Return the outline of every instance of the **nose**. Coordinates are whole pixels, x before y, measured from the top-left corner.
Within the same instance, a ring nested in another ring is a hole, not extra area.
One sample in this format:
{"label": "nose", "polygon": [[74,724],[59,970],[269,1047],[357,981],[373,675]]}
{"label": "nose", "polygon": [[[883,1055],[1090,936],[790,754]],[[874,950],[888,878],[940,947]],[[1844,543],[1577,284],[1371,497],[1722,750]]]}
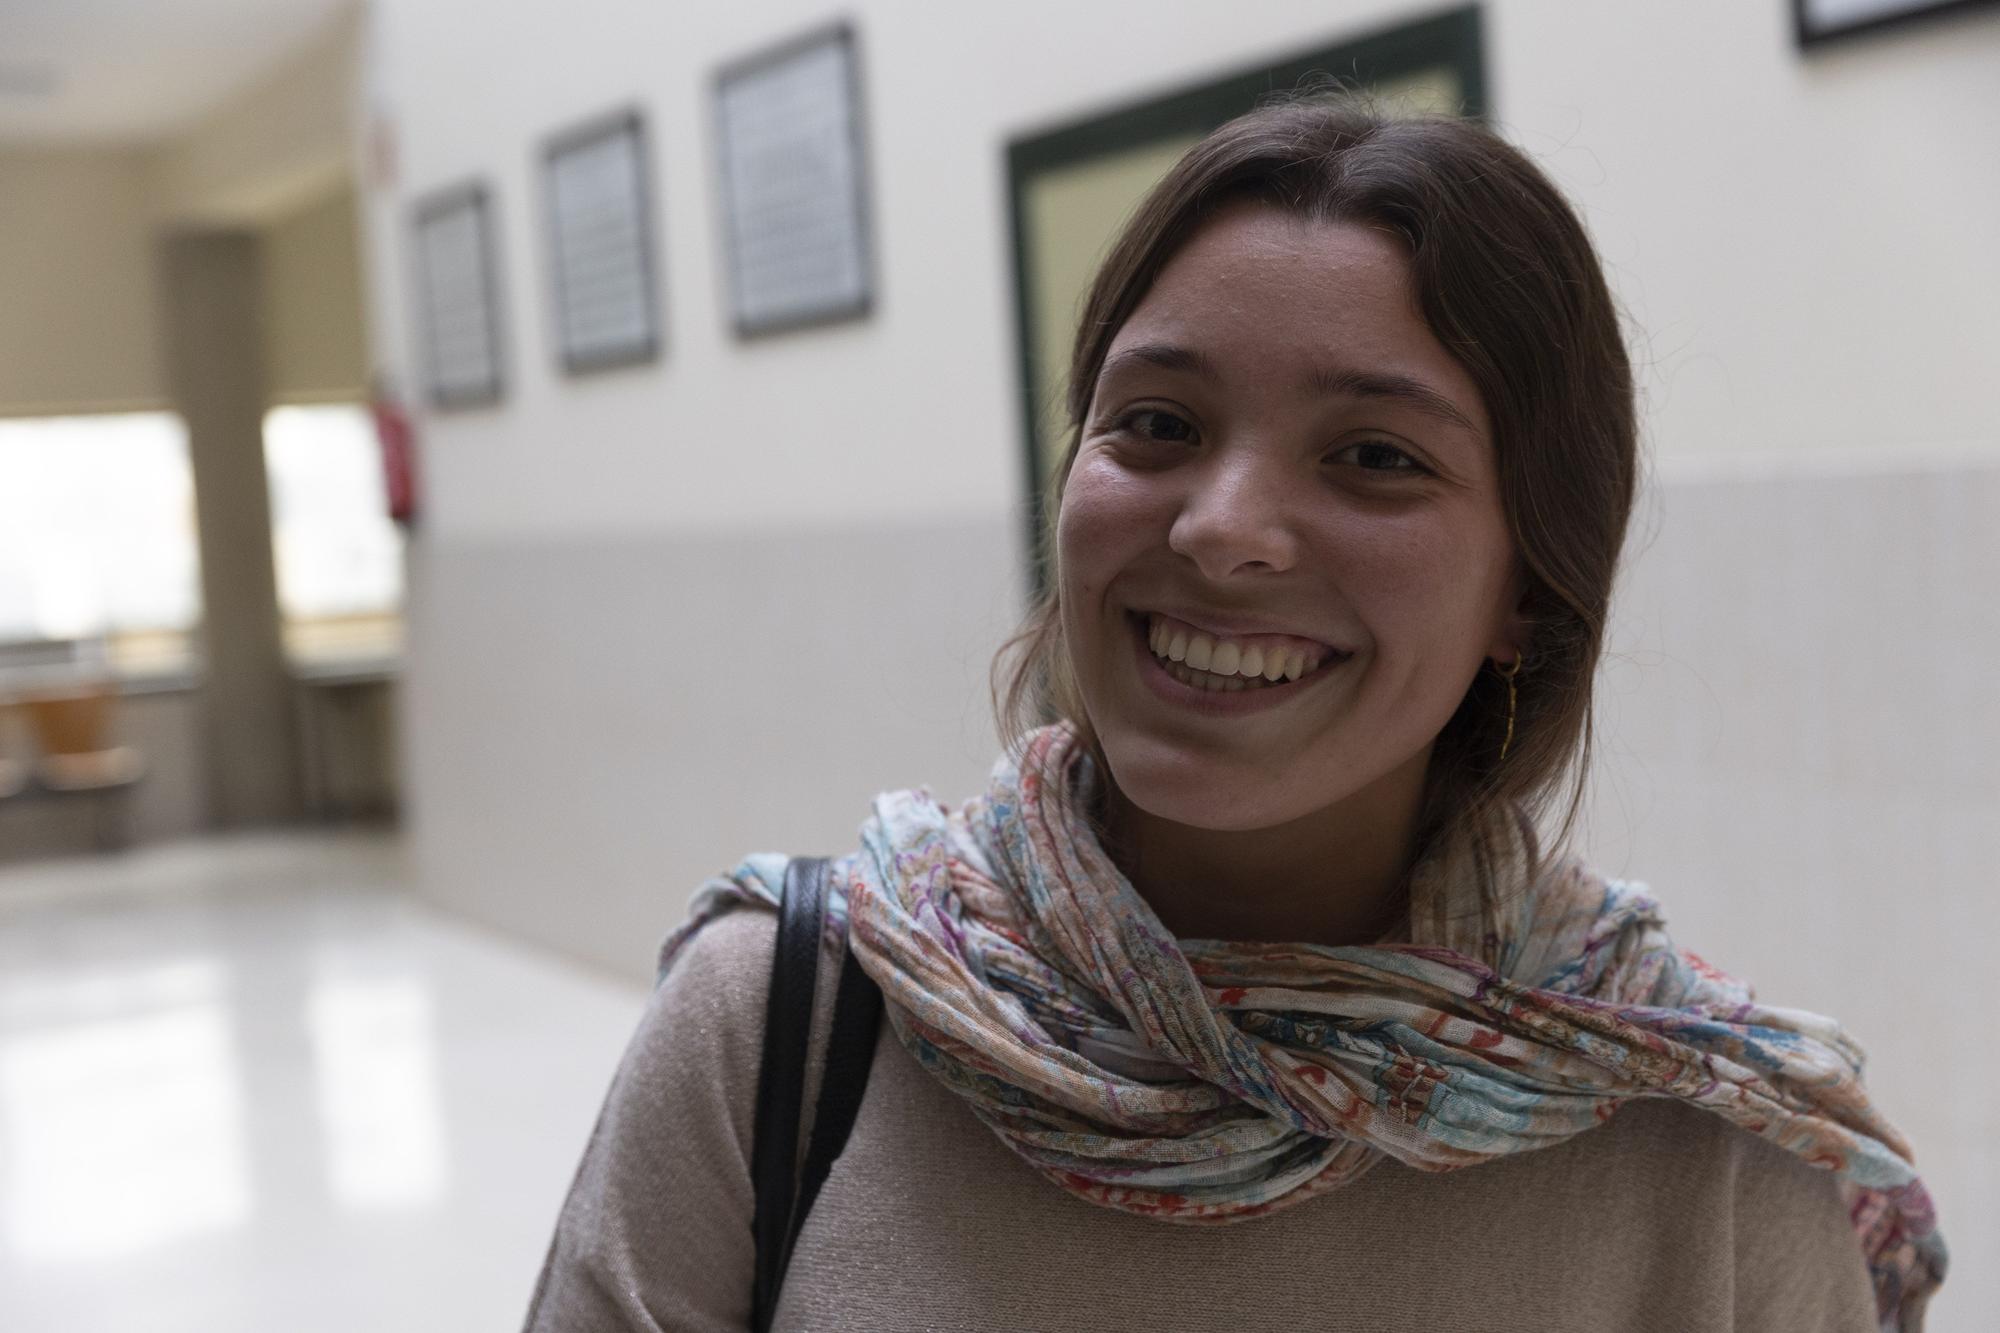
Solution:
{"label": "nose", "polygon": [[1194,561],[1205,578],[1217,582],[1260,572],[1279,572],[1293,567],[1299,556],[1300,540],[1292,521],[1291,508],[1303,480],[1284,467],[1273,451],[1245,447],[1218,451],[1203,470],[1191,477],[1191,487],[1169,532],[1169,549]]}

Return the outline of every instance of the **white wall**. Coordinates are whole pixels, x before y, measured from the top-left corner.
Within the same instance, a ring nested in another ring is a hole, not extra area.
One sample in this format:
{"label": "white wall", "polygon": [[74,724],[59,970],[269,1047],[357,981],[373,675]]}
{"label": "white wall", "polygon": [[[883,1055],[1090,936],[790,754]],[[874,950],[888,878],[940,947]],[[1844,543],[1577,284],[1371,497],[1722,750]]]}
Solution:
{"label": "white wall", "polygon": [[[990,513],[1014,492],[1017,430],[1001,147],[1010,135],[1382,24],[1408,7],[1318,0],[1181,6],[1163,23],[1156,5],[1039,0],[941,8],[913,0],[868,0],[840,7],[860,24],[882,274],[880,313],[868,323],[742,347],[725,334],[706,98],[715,64],[837,12],[815,1],[672,6],[609,0],[495,10],[472,0],[389,0],[379,7],[377,103],[399,132],[402,201],[475,172],[498,185],[514,376],[504,410],[431,422],[432,530],[441,536],[774,524],[802,514]],[[1488,6],[1490,65],[1499,123],[1571,190],[1596,230],[1617,290],[1642,331],[1654,438],[1662,453],[2000,439],[2000,405],[1981,385],[2000,355],[2000,259],[1989,221],[2000,214],[2000,16],[1976,17],[1803,60],[1792,47],[1785,4],[1505,1]],[[663,368],[612,380],[568,382],[553,371],[533,163],[542,136],[576,118],[632,100],[649,110],[661,185],[668,350]],[[406,321],[398,213],[385,210],[378,317]]]}
{"label": "white wall", "polygon": [[[414,391],[404,222],[413,196],[478,174],[496,186],[511,367],[504,404],[423,421],[427,511],[415,554],[409,727],[414,832],[427,893],[463,911],[641,978],[695,881],[753,847],[837,846],[878,786],[927,782],[942,794],[969,792],[988,763],[983,656],[1015,609],[1019,427],[1002,147],[1013,136],[1369,30],[1411,12],[1402,5],[1294,0],[1182,6],[1055,0],[945,6],[909,0],[680,6],[606,0],[499,9],[465,0],[380,0],[370,41],[369,114],[393,130],[400,175],[370,207],[373,346]],[[1634,327],[1652,448],[1664,462],[1621,636],[1596,845],[1612,866],[1652,880],[1693,941],[1765,983],[1767,998],[1829,1007],[1881,1048],[1885,1102],[1917,1134],[1963,1259],[1933,1327],[1965,1329],[2000,1297],[1972,1257],[2000,1245],[1992,1115],[2000,1086],[1952,1049],[1976,1044],[1964,971],[1997,944],[1994,909],[1964,900],[1981,875],[1979,816],[2000,794],[1991,746],[1941,750],[2000,725],[1991,713],[1900,709],[1898,665],[1930,654],[1919,688],[1948,701],[1994,645],[1964,641],[1948,598],[1984,597],[1993,564],[1975,521],[1937,537],[1942,513],[2000,458],[2000,246],[2000,14],[1973,15],[1801,58],[1785,4],[1495,1],[1484,11],[1497,124],[1555,175],[1585,212]],[[865,322],[740,345],[727,333],[706,98],[716,64],[841,13],[859,24],[880,269],[879,311]],[[542,138],[571,121],[630,102],[647,110],[657,167],[667,353],[658,366],[572,381],[554,370],[535,167]],[[1757,768],[1740,748],[1704,752],[1689,731],[1759,739],[1751,757],[1844,740],[1837,793],[1794,764]],[[1783,511],[1792,547],[1784,579],[1734,579],[1769,556],[1762,514]],[[1836,660],[1862,664],[1867,691],[1814,675]],[[1929,578],[1938,597],[1897,601],[1895,578]],[[1948,1112],[1924,1068],[1956,1061]],[[1863,588],[1841,580],[1877,550],[1883,577]],[[1814,559],[1812,539],[1839,532],[1846,561]],[[1789,607],[1781,652],[1760,615]],[[1891,857],[1895,838],[1924,840],[1925,856]]]}

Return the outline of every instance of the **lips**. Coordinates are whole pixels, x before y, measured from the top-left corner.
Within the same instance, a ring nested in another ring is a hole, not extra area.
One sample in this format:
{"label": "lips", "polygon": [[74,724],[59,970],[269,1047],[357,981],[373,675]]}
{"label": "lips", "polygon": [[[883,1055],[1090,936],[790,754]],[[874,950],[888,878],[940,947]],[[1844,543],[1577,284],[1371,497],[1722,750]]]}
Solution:
{"label": "lips", "polygon": [[[1276,706],[1311,686],[1352,655],[1318,641],[1280,634],[1241,634],[1217,638],[1175,617],[1129,611],[1139,674],[1151,691],[1163,700],[1204,715],[1232,716]],[[1191,664],[1190,645],[1197,660],[1206,646],[1209,656],[1206,669]],[[1263,663],[1245,656],[1251,649],[1264,656]],[[1262,666],[1259,671],[1245,675],[1244,666]],[[1171,654],[1177,646],[1183,653],[1178,661]]]}
{"label": "lips", "polygon": [[1180,618],[1156,612],[1146,615],[1149,648],[1156,656],[1184,665],[1192,671],[1251,683],[1298,679],[1320,666],[1335,650],[1315,640],[1282,633],[1216,634]]}

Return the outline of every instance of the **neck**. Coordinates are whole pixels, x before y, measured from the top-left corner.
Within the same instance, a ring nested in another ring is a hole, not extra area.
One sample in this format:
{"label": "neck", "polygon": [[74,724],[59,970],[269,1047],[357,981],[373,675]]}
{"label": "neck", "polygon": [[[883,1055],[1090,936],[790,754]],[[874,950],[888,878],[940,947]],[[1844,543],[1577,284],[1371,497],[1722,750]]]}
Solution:
{"label": "neck", "polygon": [[1114,783],[1107,784],[1105,813],[1111,857],[1171,932],[1180,938],[1343,946],[1372,944],[1404,926],[1406,877],[1412,859],[1429,751],[1368,787],[1320,811],[1278,826],[1251,830],[1209,830],[1161,819],[1131,804]]}

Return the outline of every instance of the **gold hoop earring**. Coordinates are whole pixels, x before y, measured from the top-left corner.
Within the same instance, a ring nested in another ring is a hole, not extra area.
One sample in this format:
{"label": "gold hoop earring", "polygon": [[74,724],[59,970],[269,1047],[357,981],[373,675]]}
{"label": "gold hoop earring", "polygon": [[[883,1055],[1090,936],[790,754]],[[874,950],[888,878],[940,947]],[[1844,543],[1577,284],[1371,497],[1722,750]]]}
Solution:
{"label": "gold hoop earring", "polygon": [[1506,681],[1508,690],[1508,701],[1505,733],[1500,753],[1500,763],[1505,761],[1515,730],[1517,703],[1517,689],[1515,679],[1522,665],[1522,654],[1517,650],[1514,662],[1503,668],[1496,662],[1494,668],[1497,674]]}

